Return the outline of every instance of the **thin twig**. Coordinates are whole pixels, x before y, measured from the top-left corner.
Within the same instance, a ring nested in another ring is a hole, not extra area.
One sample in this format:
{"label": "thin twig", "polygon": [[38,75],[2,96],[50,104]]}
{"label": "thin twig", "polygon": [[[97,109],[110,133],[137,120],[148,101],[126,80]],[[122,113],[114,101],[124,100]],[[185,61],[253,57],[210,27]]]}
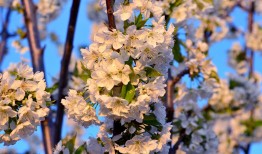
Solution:
{"label": "thin twig", "polygon": [[78,13],[79,8],[80,4],[80,0],[74,0],[72,4],[70,15],[66,40],[63,57],[61,63],[61,67],[59,84],[59,88],[57,104],[57,108],[56,125],[54,133],[54,144],[56,145],[61,139],[62,126],[64,113],[64,107],[61,103],[61,100],[64,96],[64,90],[67,85],[68,68],[70,63],[70,61],[73,45],[74,36],[76,24]]}
{"label": "thin twig", "polygon": [[169,153],[170,154],[176,154],[177,150],[178,150],[179,146],[182,142],[186,134],[185,131],[186,133],[186,129],[182,129],[179,133],[179,138],[178,139],[172,148],[170,148]]}
{"label": "thin twig", "polygon": [[[36,14],[36,10],[35,6],[32,1],[33,0],[22,0],[22,1],[24,8],[24,18],[27,30],[27,36],[29,44],[30,49],[34,72],[39,71],[45,72],[43,60],[43,50],[40,45],[39,33],[37,23]],[[42,131],[44,147],[45,153],[50,154],[52,153],[52,144],[50,127],[49,118],[46,118],[45,120],[41,122]]]}
{"label": "thin twig", "polygon": [[[250,8],[248,12],[248,29],[249,33],[252,33],[253,30],[254,18],[253,18],[255,10],[255,2],[253,1],[252,0]],[[252,78],[253,74],[254,66],[253,67],[254,61],[254,51],[251,49],[248,50],[250,50],[249,67],[249,78]],[[245,149],[243,150],[245,154],[249,154],[251,143],[248,143]],[[250,112],[250,117],[253,118],[253,114],[254,114],[255,107],[253,107]],[[245,48],[247,49],[249,48]]]}
{"label": "thin twig", "polygon": [[9,7],[6,14],[5,21],[4,21],[2,30],[1,35],[2,37],[0,45],[0,64],[1,64],[6,53],[7,52],[6,47],[7,40],[9,36],[8,34],[8,30],[9,20],[11,15],[12,9]]}
{"label": "thin twig", "polygon": [[[174,146],[169,149],[169,154],[176,154],[177,150],[178,150],[179,146],[183,141],[186,136],[186,128],[181,128],[180,132],[179,130],[179,135],[178,139],[174,145]],[[187,117],[190,117],[192,113],[192,111],[188,111],[187,113]]]}

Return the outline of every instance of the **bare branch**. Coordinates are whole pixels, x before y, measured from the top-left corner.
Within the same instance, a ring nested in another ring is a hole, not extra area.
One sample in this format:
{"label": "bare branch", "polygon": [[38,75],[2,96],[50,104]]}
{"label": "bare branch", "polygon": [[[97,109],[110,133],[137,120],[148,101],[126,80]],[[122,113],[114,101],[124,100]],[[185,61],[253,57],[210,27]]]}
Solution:
{"label": "bare branch", "polygon": [[[34,72],[38,71],[42,71],[45,72],[44,68],[43,57],[43,51],[40,45],[39,33],[37,24],[36,13],[35,5],[33,4],[32,0],[22,0],[22,1],[24,8],[24,18],[27,30],[27,32],[28,36],[27,36],[29,44],[30,49]],[[52,144],[50,127],[49,118],[46,118],[45,120],[41,122],[42,131],[44,147],[45,153],[50,154],[52,153]]]}
{"label": "bare branch", "polygon": [[64,96],[63,92],[65,87],[67,86],[68,67],[69,67],[73,44],[75,29],[78,13],[80,2],[80,0],[74,0],[72,4],[70,15],[66,40],[63,57],[61,63],[60,77],[59,84],[59,90],[57,104],[57,108],[56,125],[54,133],[54,144],[56,145],[61,139],[62,126],[64,113],[64,106],[61,104],[61,100]]}
{"label": "bare branch", "polygon": [[9,7],[6,14],[5,20],[3,24],[2,32],[1,33],[2,37],[0,45],[0,64],[1,64],[5,55],[7,51],[6,50],[6,46],[7,40],[9,36],[7,28],[8,28],[9,22],[9,21],[11,14],[12,11],[10,7]]}

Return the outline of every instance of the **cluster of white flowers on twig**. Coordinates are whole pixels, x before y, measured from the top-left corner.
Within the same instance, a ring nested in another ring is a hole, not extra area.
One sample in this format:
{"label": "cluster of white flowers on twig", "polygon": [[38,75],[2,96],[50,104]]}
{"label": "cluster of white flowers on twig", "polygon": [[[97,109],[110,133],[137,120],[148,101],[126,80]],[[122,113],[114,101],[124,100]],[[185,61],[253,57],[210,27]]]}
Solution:
{"label": "cluster of white flowers on twig", "polygon": [[[94,42],[86,49],[82,49],[84,70],[89,72],[90,76],[87,80],[87,86],[84,91],[80,91],[70,90],[68,96],[62,102],[69,117],[80,123],[86,127],[92,124],[100,124],[100,132],[97,139],[90,139],[95,141],[87,143],[87,150],[92,153],[95,151],[115,153],[116,150],[122,153],[126,153],[131,150],[134,153],[157,151],[163,151],[168,148],[167,143],[170,139],[170,134],[171,124],[165,122],[165,108],[160,98],[164,96],[165,92],[165,79],[164,75],[170,66],[169,64],[173,58],[172,51],[173,43],[172,34],[175,28],[171,25],[167,31],[164,24],[164,17],[160,17],[162,13],[160,7],[156,7],[153,2],[135,1],[132,3],[121,3],[118,5],[119,9],[113,14],[121,16],[120,19],[128,24],[122,31],[115,29],[109,29],[105,26],[101,27],[94,36]],[[115,128],[114,123],[120,123],[119,127],[122,127],[123,131],[117,133],[113,133],[113,138],[109,138],[109,134],[120,128]],[[103,121],[99,121],[96,114],[95,109],[99,105],[98,115],[107,118]],[[154,18],[149,25],[145,25],[147,21],[150,17],[151,12]],[[139,11],[139,15],[133,15],[135,10]],[[93,142],[97,142],[95,147]],[[154,12],[158,10],[161,12]]]}
{"label": "cluster of white flowers on twig", "polygon": [[28,136],[32,134],[40,124],[41,121],[49,114],[49,109],[46,104],[51,101],[50,95],[46,90],[46,84],[44,80],[44,73],[40,72],[33,73],[33,70],[27,65],[22,63],[16,64],[18,65],[13,65],[6,71],[1,74],[0,87],[1,94],[0,99],[0,115],[1,119],[0,128],[1,132],[0,138],[0,142],[6,145],[15,144],[19,140]]}

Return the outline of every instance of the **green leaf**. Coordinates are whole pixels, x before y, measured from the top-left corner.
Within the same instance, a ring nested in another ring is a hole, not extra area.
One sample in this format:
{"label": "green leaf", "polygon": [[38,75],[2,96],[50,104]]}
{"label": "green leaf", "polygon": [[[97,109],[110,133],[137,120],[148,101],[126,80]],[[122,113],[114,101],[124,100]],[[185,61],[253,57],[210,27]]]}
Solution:
{"label": "green leaf", "polygon": [[46,88],[46,91],[50,93],[51,95],[57,88],[58,90],[59,84],[57,81],[52,87]]}
{"label": "green leaf", "polygon": [[87,74],[88,78],[91,78],[91,71],[84,66],[82,62],[81,64],[81,68],[82,67],[84,73]]}
{"label": "green leaf", "polygon": [[217,72],[213,71],[211,71],[210,78],[212,78],[216,79],[217,82],[220,82],[219,76],[218,76]]}
{"label": "green leaf", "polygon": [[53,105],[54,102],[56,102],[56,100],[51,100],[53,101],[48,101],[46,102],[46,106],[49,107],[52,105]]}
{"label": "green leaf", "polygon": [[174,59],[179,63],[183,62],[184,59],[181,53],[181,50],[179,40],[176,36],[175,38],[175,41],[174,46],[172,50],[173,56],[174,54]]}
{"label": "green leaf", "polygon": [[18,28],[17,30],[17,34],[21,37],[19,38],[22,39],[26,38],[26,32],[25,32],[20,28]]}
{"label": "green leaf", "polygon": [[234,80],[230,80],[229,83],[229,89],[234,89],[236,87],[242,87],[243,86],[242,83],[238,82]]}
{"label": "green leaf", "polygon": [[131,68],[133,63],[133,58],[130,56],[128,61],[125,62],[125,64],[129,65]]}
{"label": "green leaf", "polygon": [[81,67],[83,71],[82,72],[80,75],[79,71],[75,65],[75,68],[73,72],[73,75],[80,78],[84,81],[85,81],[89,78],[91,78],[91,71],[86,68],[83,64],[84,63],[81,63]]}
{"label": "green leaf", "polygon": [[73,154],[74,150],[75,143],[76,137],[76,135],[74,136],[66,142],[64,146],[67,148],[68,148],[68,149],[70,153],[71,154]]}
{"label": "green leaf", "polygon": [[135,95],[135,87],[129,82],[126,87],[126,92],[125,99],[130,103],[133,99]]}
{"label": "green leaf", "polygon": [[142,28],[144,26],[148,19],[143,20],[143,17],[141,13],[136,17],[135,18],[135,24],[137,28],[138,29]]}
{"label": "green leaf", "polygon": [[130,82],[132,83],[133,82],[137,82],[135,81],[139,80],[139,76],[133,72],[129,74]]}
{"label": "green leaf", "polygon": [[151,67],[145,67],[144,69],[146,73],[146,76],[149,77],[153,77],[162,76],[162,74],[153,68]]}
{"label": "green leaf", "polygon": [[122,85],[121,92],[121,98],[125,98],[127,89],[127,85]]}
{"label": "green leaf", "polygon": [[161,123],[158,122],[155,115],[152,113],[148,114],[150,115],[144,115],[143,123],[149,125],[154,126],[160,129],[162,129],[162,127]]}
{"label": "green leaf", "polygon": [[241,122],[241,124],[245,126],[246,128],[245,133],[247,136],[251,136],[255,130],[257,128],[262,126],[262,120],[256,120],[252,118]]}
{"label": "green leaf", "polygon": [[22,4],[16,3],[16,5],[11,7],[13,8],[11,9],[13,9],[19,13],[21,13],[21,15],[24,11],[24,8],[20,5]]}
{"label": "green leaf", "polygon": [[246,60],[246,56],[245,52],[242,52],[238,54],[236,58],[236,61],[239,62]]}
{"label": "green leaf", "polygon": [[141,13],[136,17],[135,15],[135,25],[137,25],[137,23],[141,21],[143,17]]}
{"label": "green leaf", "polygon": [[155,140],[159,140],[161,137],[161,135],[159,134],[153,134],[151,138]]}
{"label": "green leaf", "polygon": [[194,0],[194,1],[199,9],[202,10],[204,8],[204,4],[201,2],[197,0]]}
{"label": "green leaf", "polygon": [[183,0],[176,0],[174,4],[175,8],[176,7],[182,4],[183,2]]}
{"label": "green leaf", "polygon": [[82,144],[84,145],[79,146],[76,150],[74,154],[80,154],[84,153],[85,150],[86,152],[86,143]]}

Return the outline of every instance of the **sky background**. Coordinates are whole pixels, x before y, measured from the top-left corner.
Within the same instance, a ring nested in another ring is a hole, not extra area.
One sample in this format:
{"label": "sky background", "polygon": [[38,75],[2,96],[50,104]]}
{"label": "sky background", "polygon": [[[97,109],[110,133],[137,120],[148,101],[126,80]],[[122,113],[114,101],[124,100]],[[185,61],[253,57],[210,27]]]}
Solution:
{"label": "sky background", "polygon": [[[79,56],[79,46],[87,46],[90,42],[90,38],[92,23],[87,17],[87,3],[91,0],[81,0],[80,8],[76,27],[73,51],[75,55]],[[44,54],[45,66],[48,87],[52,85],[52,77],[57,77],[60,69],[60,61],[61,59],[58,52],[58,48],[48,39],[42,42],[42,46],[46,45]],[[216,66],[217,66],[219,75],[220,77],[225,78],[227,73],[233,71],[227,64],[227,51],[231,46],[233,41],[228,39],[221,42],[213,44],[210,49],[210,56]],[[70,9],[72,1],[68,1],[68,2],[64,7],[59,17],[48,25],[48,32],[54,32],[58,35],[61,42],[65,42],[67,27],[69,19]],[[9,52],[5,57],[1,66],[1,70],[5,70],[11,62],[15,63],[20,61],[21,55],[11,46],[11,42],[17,38],[13,38],[8,41]],[[235,23],[243,29],[247,28],[246,22],[247,20],[247,14],[239,9],[235,9],[232,15]],[[13,32],[17,30],[16,29],[21,27],[23,23],[23,18],[18,13],[14,12],[10,18],[11,23],[9,27],[9,32]],[[23,141],[19,141],[14,145],[8,147],[16,149],[18,153],[22,153],[26,151],[29,147],[27,143]],[[261,73],[262,71],[262,63],[261,59],[262,55],[261,53],[255,53],[255,70]],[[252,144],[250,154],[262,154],[262,142]],[[87,132],[83,139],[87,139],[88,136],[95,136],[98,131],[94,126],[85,131]],[[256,22],[262,24],[262,20],[261,16],[255,16]],[[35,134],[41,137],[41,129],[39,126]],[[30,60],[29,53],[27,53],[21,56]],[[63,130],[63,135],[64,137],[70,128]],[[0,145],[0,149],[5,148],[1,143]],[[238,40],[243,43],[244,42],[243,38]],[[64,120],[64,125],[66,125],[66,120]],[[44,152],[39,151],[40,154]],[[5,12],[2,13],[5,14]]]}

